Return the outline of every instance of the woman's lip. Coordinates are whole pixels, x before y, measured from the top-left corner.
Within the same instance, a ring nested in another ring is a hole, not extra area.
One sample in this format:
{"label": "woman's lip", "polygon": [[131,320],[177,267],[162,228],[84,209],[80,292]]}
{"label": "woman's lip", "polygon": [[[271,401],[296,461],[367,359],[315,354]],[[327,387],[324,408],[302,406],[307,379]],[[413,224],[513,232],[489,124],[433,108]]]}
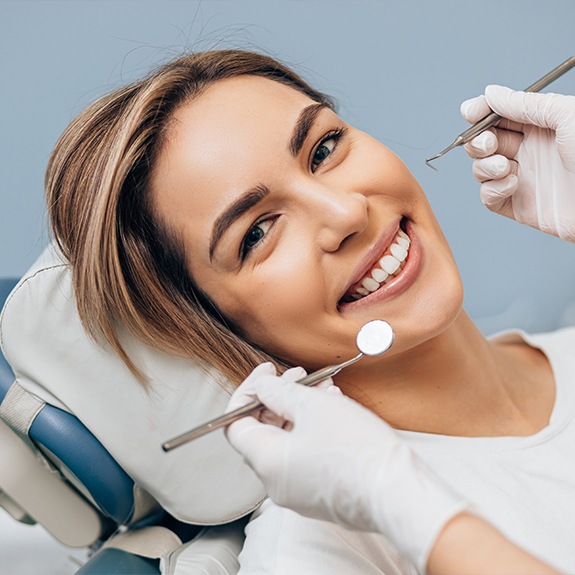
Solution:
{"label": "woman's lip", "polygon": [[365,256],[363,257],[354,271],[353,280],[348,286],[341,296],[342,299],[352,288],[357,286],[359,283],[377,263],[381,258],[383,254],[390,246],[400,229],[402,217],[388,227],[373,246],[369,249]]}
{"label": "woman's lip", "polygon": [[423,252],[422,247],[414,233],[411,222],[407,221],[405,226],[405,230],[411,241],[408,256],[405,262],[405,265],[401,272],[390,281],[384,284],[374,292],[358,300],[349,302],[340,302],[338,306],[341,311],[349,309],[359,309],[388,298],[393,297],[401,293],[410,287],[414,282],[421,268],[423,257]]}

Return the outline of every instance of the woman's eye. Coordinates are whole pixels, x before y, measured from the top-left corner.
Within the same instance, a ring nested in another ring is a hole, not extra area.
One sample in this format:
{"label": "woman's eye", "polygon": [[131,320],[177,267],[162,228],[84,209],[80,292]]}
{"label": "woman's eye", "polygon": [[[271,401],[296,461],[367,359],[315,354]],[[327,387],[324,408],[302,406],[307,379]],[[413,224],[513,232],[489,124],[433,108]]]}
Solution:
{"label": "woman's eye", "polygon": [[314,171],[331,153],[335,147],[336,143],[336,140],[333,136],[320,144],[316,149],[313,155],[312,162],[312,171]]}
{"label": "woman's eye", "polygon": [[244,237],[241,248],[241,259],[243,260],[255,246],[263,240],[273,222],[273,219],[269,219],[257,223],[250,228]]}
{"label": "woman's eye", "polygon": [[324,138],[314,150],[311,161],[311,171],[314,172],[326,159],[335,149],[339,141],[345,130],[343,129],[339,129],[326,135]]}

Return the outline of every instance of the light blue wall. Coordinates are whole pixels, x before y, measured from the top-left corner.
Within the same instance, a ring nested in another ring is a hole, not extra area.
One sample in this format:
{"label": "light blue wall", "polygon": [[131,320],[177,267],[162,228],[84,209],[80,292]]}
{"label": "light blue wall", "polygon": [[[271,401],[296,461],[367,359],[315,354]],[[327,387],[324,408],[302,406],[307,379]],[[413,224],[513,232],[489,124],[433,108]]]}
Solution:
{"label": "light blue wall", "polygon": [[[460,101],[482,92],[487,83],[500,83],[521,89],[575,52],[575,3],[571,0],[380,0],[172,1],[1,0],[0,13],[0,276],[22,274],[49,239],[44,218],[43,175],[49,152],[68,122],[97,96],[148,71],[149,67],[190,48],[239,47],[262,49],[294,66],[318,87],[337,97],[344,118],[389,145],[404,159],[426,189],[455,252],[467,288],[466,306],[486,332],[515,324],[531,329],[546,329],[575,319],[575,248],[489,213],[478,202],[478,185],[470,174],[470,162],[460,148],[436,163],[438,174],[424,166],[423,160],[448,144],[466,126],[458,113]],[[554,91],[575,94],[575,70],[552,86]]]}

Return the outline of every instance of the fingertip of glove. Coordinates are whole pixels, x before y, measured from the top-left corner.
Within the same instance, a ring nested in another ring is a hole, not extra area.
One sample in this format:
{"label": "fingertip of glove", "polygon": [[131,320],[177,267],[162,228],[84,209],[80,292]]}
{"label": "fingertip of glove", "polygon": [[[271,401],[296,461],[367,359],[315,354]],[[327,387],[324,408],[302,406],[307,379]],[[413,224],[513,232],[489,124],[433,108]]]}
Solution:
{"label": "fingertip of glove", "polygon": [[493,180],[483,183],[480,188],[480,197],[481,201],[486,207],[492,211],[500,212],[500,204],[515,192],[518,182],[518,177],[514,174],[510,174],[507,176],[499,180]]}
{"label": "fingertip of glove", "polygon": [[272,362],[266,362],[259,365],[252,371],[250,375],[276,375],[277,372],[276,367]]}
{"label": "fingertip of glove", "polygon": [[285,381],[296,381],[296,380],[306,376],[307,374],[306,370],[302,367],[298,366],[299,367],[293,367],[287,370],[282,374],[281,378]]}
{"label": "fingertip of glove", "polygon": [[517,104],[522,102],[523,95],[516,91],[508,87],[495,84],[491,84],[486,87],[485,91],[486,101],[489,108],[505,118],[520,121],[520,118],[515,117],[518,113],[514,113],[512,104]]}
{"label": "fingertip of glove", "polygon": [[485,87],[485,96],[488,102],[491,97],[495,97],[510,94],[515,91],[510,88],[504,86],[496,84],[491,84]]}
{"label": "fingertip of glove", "polygon": [[484,94],[476,97],[468,99],[461,103],[460,108],[460,113],[468,122],[472,123],[489,113],[488,107],[486,103]]}
{"label": "fingertip of glove", "polygon": [[490,130],[486,130],[478,135],[465,145],[466,152],[472,157],[483,157],[494,154],[497,150],[498,142],[497,136]]}

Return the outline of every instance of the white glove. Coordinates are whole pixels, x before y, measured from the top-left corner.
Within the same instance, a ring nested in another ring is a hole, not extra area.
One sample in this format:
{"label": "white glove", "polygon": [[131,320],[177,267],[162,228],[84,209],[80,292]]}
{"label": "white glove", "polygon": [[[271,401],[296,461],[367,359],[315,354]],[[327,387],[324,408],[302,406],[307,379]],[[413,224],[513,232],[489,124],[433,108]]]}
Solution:
{"label": "white glove", "polygon": [[258,367],[234,393],[228,407],[234,409],[258,398],[267,408],[280,416],[275,425],[265,424],[250,416],[232,423],[227,430],[228,439],[254,469],[265,485],[272,500],[305,516],[332,521],[354,529],[384,533],[423,573],[434,541],[448,520],[469,506],[433,474],[411,451],[408,446],[388,424],[354,401],[342,395],[337,387],[331,386],[326,389],[309,388],[275,376],[273,366],[266,364]]}
{"label": "white glove", "polygon": [[497,127],[481,134],[465,145],[466,152],[473,158],[477,158],[473,165],[473,174],[481,183],[480,196],[483,203],[491,210],[568,241],[575,242],[575,96],[519,92],[500,86],[493,85],[486,88],[485,95],[462,102],[461,113],[472,124],[493,110],[503,118]]}

